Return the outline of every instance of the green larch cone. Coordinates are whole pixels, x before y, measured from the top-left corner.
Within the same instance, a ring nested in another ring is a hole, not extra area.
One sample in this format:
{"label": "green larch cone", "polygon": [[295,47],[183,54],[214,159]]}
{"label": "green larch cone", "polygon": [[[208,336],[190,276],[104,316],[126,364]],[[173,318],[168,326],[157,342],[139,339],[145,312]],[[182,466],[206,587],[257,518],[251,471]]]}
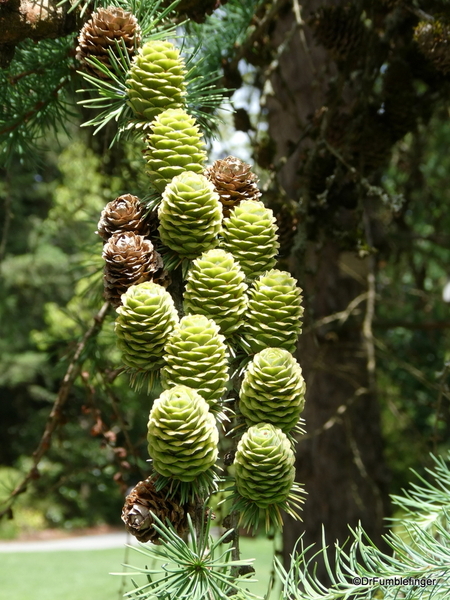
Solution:
{"label": "green larch cone", "polygon": [[147,172],[154,187],[162,194],[167,184],[176,176],[185,171],[190,171],[202,174],[204,163],[206,159],[205,144],[195,120],[184,109],[171,109],[164,111],[155,118],[152,125],[152,131],[147,140],[147,148],[145,155],[148,167]]}
{"label": "green larch cone", "polygon": [[304,310],[301,304],[302,299],[301,290],[296,284],[296,280],[287,272],[273,269],[255,281],[249,292],[249,302],[247,312],[247,318],[242,329],[243,345],[253,353],[259,352],[265,348],[283,348],[292,353],[295,351],[298,337],[301,332],[302,317]]}
{"label": "green larch cone", "polygon": [[151,40],[144,44],[134,59],[126,82],[128,93],[128,102],[134,112],[142,121],[151,123],[156,116],[168,108],[179,108],[183,106],[186,93],[185,82],[186,71],[183,59],[180,56],[179,50],[170,42],[159,40]]}
{"label": "green larch cone", "polygon": [[168,247],[176,252],[183,258],[193,259],[217,245],[217,237],[221,230],[221,223],[222,211],[218,195],[214,190],[213,186],[203,175],[186,171],[172,180],[167,186],[163,194],[163,199],[159,207],[158,212],[160,223],[159,229],[161,240]]}
{"label": "green larch cone", "polygon": [[171,389],[164,391],[154,403],[150,415],[148,425],[148,451],[153,463],[154,470],[165,477],[172,478],[184,482],[191,482],[215,465],[218,453],[218,433],[214,417],[209,411],[208,403],[194,390],[184,385],[177,385]]}
{"label": "green larch cone", "polygon": [[146,282],[130,287],[122,297],[122,305],[117,309],[118,315],[115,325],[118,346],[122,352],[122,359],[125,365],[138,371],[151,372],[157,369],[163,365],[164,346],[169,336],[178,322],[178,315],[171,295],[162,287],[152,282]]}
{"label": "green larch cone", "polygon": [[261,201],[248,200],[242,202],[234,208],[229,218],[223,220],[223,240],[220,246],[232,254],[237,261],[248,278],[255,278],[275,266],[279,244],[277,240],[277,225],[271,209],[266,208]]}
{"label": "green larch cone", "polygon": [[202,314],[214,320],[220,328],[223,335],[229,336],[243,324],[243,314],[247,307],[247,286],[245,282],[245,276],[240,267],[231,254],[221,249],[213,249],[204,253],[194,261],[188,275],[184,299],[185,311],[190,314]]}
{"label": "green larch cone", "polygon": [[224,342],[224,336],[220,334],[218,325],[213,321],[202,315],[190,315],[182,318],[178,327],[173,331],[166,344],[164,358],[166,365],[161,372],[161,382],[164,389],[168,389],[178,384],[182,384],[194,389],[205,399],[212,410],[219,410],[218,403],[225,392],[228,379],[228,372],[227,349]]}
{"label": "green larch cone", "polygon": [[262,423],[251,427],[245,432],[238,445],[234,462],[236,487],[241,496],[248,499],[260,508],[265,509],[272,505],[280,505],[288,499],[294,482],[295,474],[295,456],[287,436],[279,429],[270,424]]}
{"label": "green larch cone", "polygon": [[254,356],[247,368],[242,383],[240,393],[240,409],[245,418],[248,426],[260,423],[269,423],[279,428],[285,433],[289,433],[297,424],[305,403],[305,384],[300,366],[294,357],[288,351],[281,348],[266,348]]}

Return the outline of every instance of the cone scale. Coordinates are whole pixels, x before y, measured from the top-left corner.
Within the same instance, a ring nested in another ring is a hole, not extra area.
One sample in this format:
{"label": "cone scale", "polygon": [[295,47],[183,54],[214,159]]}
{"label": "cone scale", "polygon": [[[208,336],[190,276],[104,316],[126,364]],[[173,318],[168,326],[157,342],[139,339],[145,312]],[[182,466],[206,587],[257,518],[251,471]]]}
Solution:
{"label": "cone scale", "polygon": [[117,43],[130,57],[134,55],[141,39],[141,29],[135,16],[131,13],[114,6],[105,8],[98,8],[84,25],[79,35],[76,58],[81,62],[85,70],[91,74],[102,79],[108,78],[97,66],[90,63],[86,60],[96,58],[103,64],[113,70],[108,49],[117,55]]}
{"label": "cone scale", "polygon": [[147,236],[150,228],[145,218],[146,212],[145,207],[137,197],[130,194],[125,194],[108,203],[103,210],[97,227],[99,236],[106,241],[114,234],[129,231],[139,235]]}
{"label": "cone scale", "polygon": [[167,491],[156,491],[153,479],[149,478],[144,481],[140,481],[127,496],[122,511],[122,519],[128,532],[135,536],[141,543],[150,542],[159,544],[160,533],[154,528],[154,515],[164,523],[168,518],[171,524],[181,537],[188,529],[187,514],[192,513],[193,509],[192,505],[181,504],[177,499],[167,497]]}
{"label": "cone scale", "polygon": [[214,164],[206,169],[205,174],[213,184],[220,197],[220,200],[223,206],[223,213],[225,217],[229,216],[231,210],[245,200],[257,200],[262,195],[257,186],[258,178],[253,172],[252,174],[250,165],[233,156],[229,156],[215,161]]}
{"label": "cone scale", "polygon": [[131,231],[124,231],[112,235],[104,245],[102,255],[105,261],[104,274],[104,297],[116,307],[120,305],[122,296],[130,286],[151,280],[163,283],[166,275],[162,258],[155,249],[151,241]]}

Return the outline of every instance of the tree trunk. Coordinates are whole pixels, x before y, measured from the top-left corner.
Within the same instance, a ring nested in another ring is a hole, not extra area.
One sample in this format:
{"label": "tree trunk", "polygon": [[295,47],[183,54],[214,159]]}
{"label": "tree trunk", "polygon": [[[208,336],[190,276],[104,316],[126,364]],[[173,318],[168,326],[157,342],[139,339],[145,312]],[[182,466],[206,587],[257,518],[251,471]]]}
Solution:
{"label": "tree trunk", "polygon": [[[337,540],[344,542],[349,536],[349,525],[354,527],[360,522],[375,543],[380,544],[384,526],[383,519],[388,513],[387,477],[384,463],[379,413],[375,391],[372,387],[362,326],[366,306],[364,278],[367,274],[367,264],[346,252],[340,252],[335,243],[329,243],[320,248],[311,244],[306,257],[311,273],[304,278],[298,272],[298,263],[291,266],[304,287],[306,312],[305,331],[301,338],[297,357],[302,367],[307,385],[307,399],[304,414],[307,434],[299,440],[296,459],[297,480],[304,484],[308,493],[303,513],[303,523],[288,521],[284,531],[284,559],[286,564],[294,544],[304,530],[304,545],[321,544],[323,524],[328,543],[332,545]],[[317,328],[311,328],[311,323],[347,309],[353,300],[356,314],[351,316],[342,324],[337,320]],[[318,572],[320,579],[326,580],[324,565],[320,564]]]}
{"label": "tree trunk", "polygon": [[[360,259],[356,253],[343,251],[338,241],[321,230],[320,213],[309,200],[303,165],[314,153],[314,141],[304,135],[313,114],[328,114],[328,118],[334,118],[328,95],[330,84],[341,87],[345,96],[345,84],[324,49],[315,44],[300,11],[306,16],[323,3],[316,0],[301,3],[290,2],[279,14],[271,35],[271,42],[279,55],[266,72],[264,101],[268,111],[269,133],[276,145],[275,163],[278,167],[278,182],[289,198],[298,202],[303,214],[303,221],[297,234],[296,249],[290,259],[290,269],[304,289],[305,305],[305,331],[300,340],[298,356],[307,384],[307,400],[304,414],[307,433],[299,442],[297,456],[297,480],[304,484],[308,494],[303,513],[303,524],[288,519],[284,532],[284,558],[287,563],[294,544],[303,531],[305,544],[321,544],[323,524],[328,543],[344,542],[349,534],[348,525],[354,527],[360,521],[375,543],[380,543],[383,530],[383,517],[388,513],[387,475],[384,463],[379,411],[375,392],[373,347],[371,343],[371,323],[374,295],[374,262],[372,258]],[[355,211],[341,207],[332,214],[341,230],[356,228]],[[352,307],[352,301],[354,305],[347,318],[336,319],[317,327],[310,327],[319,320]],[[326,580],[325,567],[321,564],[317,573],[322,580]],[[368,280],[371,284],[368,301]]]}

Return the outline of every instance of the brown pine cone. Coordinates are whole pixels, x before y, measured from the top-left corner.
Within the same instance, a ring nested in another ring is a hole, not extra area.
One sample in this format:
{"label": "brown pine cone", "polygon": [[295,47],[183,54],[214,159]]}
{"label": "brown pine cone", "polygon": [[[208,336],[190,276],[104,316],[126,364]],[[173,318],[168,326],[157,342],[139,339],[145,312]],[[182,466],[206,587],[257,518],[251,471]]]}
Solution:
{"label": "brown pine cone", "polygon": [[104,297],[117,308],[121,303],[121,296],[130,286],[147,281],[153,281],[162,285],[167,276],[161,256],[155,250],[151,241],[132,232],[114,233],[103,248],[103,257],[106,262],[104,270]]}
{"label": "brown pine cone", "polygon": [[126,51],[130,57],[134,55],[141,38],[141,30],[136,18],[133,14],[116,7],[98,8],[83,27],[79,35],[76,58],[82,63],[87,72],[102,79],[107,79],[106,75],[93,65],[87,63],[86,58],[96,58],[111,69],[111,63],[108,48],[117,55],[116,41],[122,46],[121,40],[124,40]]}
{"label": "brown pine cone", "polygon": [[103,210],[98,225],[98,229],[97,233],[106,241],[115,233],[122,233],[126,231],[132,231],[137,234],[145,236],[148,235],[150,228],[149,222],[145,219],[146,209],[137,197],[130,194],[126,194],[119,197],[107,204]]}
{"label": "brown pine cone", "polygon": [[229,156],[224,159],[216,160],[214,164],[206,169],[205,175],[213,184],[220,197],[223,207],[223,213],[225,217],[229,217],[231,209],[238,205],[242,200],[258,200],[261,194],[257,186],[258,177],[251,171],[251,166],[237,158],[232,156]]}
{"label": "brown pine cone", "polygon": [[144,481],[139,482],[133,489],[127,497],[122,512],[122,518],[127,530],[141,542],[151,542],[159,545],[159,533],[154,529],[152,513],[165,524],[168,519],[180,537],[188,530],[187,514],[193,514],[193,506],[189,504],[181,505],[175,498],[166,498],[166,490],[156,491],[152,479],[148,478]]}

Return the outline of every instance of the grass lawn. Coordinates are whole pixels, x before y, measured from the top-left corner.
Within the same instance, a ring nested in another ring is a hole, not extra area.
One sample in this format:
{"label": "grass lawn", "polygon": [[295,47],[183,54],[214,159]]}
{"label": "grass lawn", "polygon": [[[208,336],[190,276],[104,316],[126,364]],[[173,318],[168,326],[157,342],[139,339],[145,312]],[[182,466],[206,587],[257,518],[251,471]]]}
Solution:
{"label": "grass lawn", "polygon": [[[119,548],[107,550],[43,552],[26,553],[20,552],[0,555],[0,600],[120,600],[123,593],[133,588],[128,577],[122,589],[122,577],[108,575],[112,572],[121,572],[125,569],[121,565],[126,562],[135,566],[145,566],[145,557],[131,549]],[[242,558],[255,558],[256,577],[259,583],[248,584],[249,590],[262,596],[267,589],[272,563],[273,543],[263,538],[255,540],[241,538]],[[273,600],[277,598],[277,594],[272,594]],[[138,583],[142,578],[137,578]]]}

